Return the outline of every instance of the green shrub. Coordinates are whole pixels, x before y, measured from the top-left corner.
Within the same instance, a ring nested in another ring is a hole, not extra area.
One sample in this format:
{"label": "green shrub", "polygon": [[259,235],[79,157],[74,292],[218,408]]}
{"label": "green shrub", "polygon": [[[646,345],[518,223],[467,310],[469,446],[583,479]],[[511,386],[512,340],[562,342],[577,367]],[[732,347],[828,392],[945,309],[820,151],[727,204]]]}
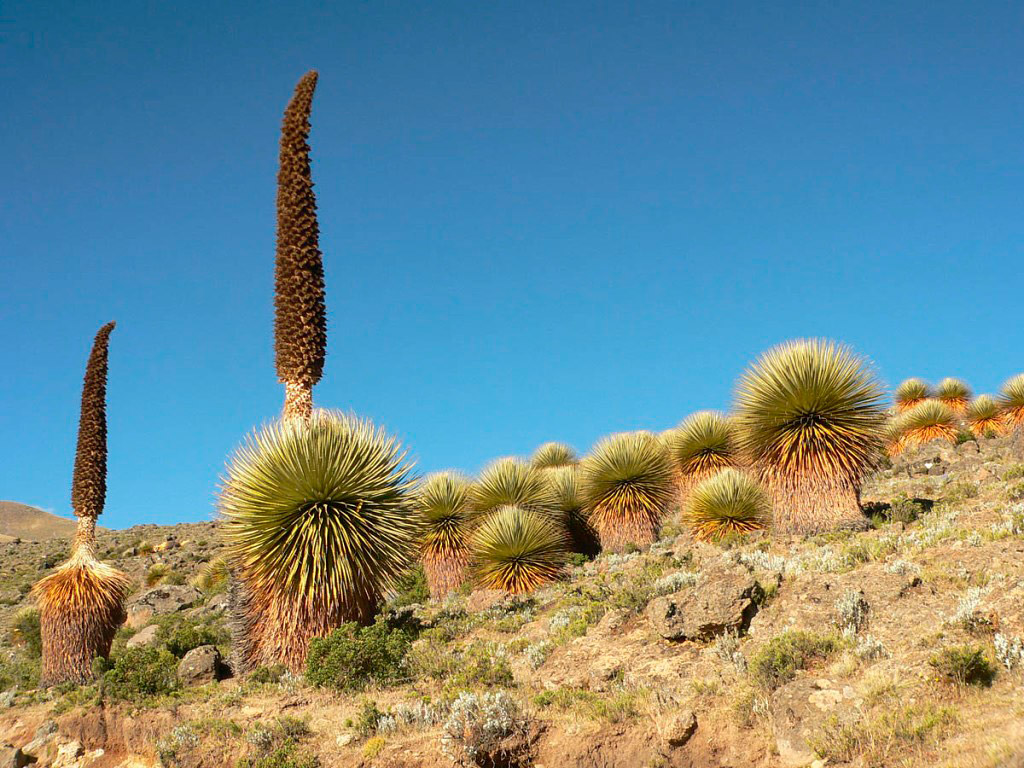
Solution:
{"label": "green shrub", "polygon": [[247,739],[251,746],[250,755],[238,761],[237,768],[319,768],[320,764],[319,759],[314,755],[301,755],[302,741],[311,733],[305,721],[292,717],[280,717],[272,728],[261,727],[255,736]]}
{"label": "green shrub", "polygon": [[514,678],[507,654],[501,645],[491,642],[476,640],[459,651],[453,673],[445,679],[445,691],[453,692],[484,687],[511,687],[514,683]]}
{"label": "green shrub", "polygon": [[1024,478],[1024,463],[1017,463],[1008,468],[1003,475],[1002,479],[1005,481],[1009,481],[1017,479]]}
{"label": "green shrub", "polygon": [[964,429],[959,429],[956,434],[955,439],[955,444],[960,445],[969,441],[977,442],[976,436],[968,430]]}
{"label": "green shrub", "polygon": [[813,660],[826,658],[837,650],[839,644],[835,636],[825,636],[807,632],[794,630],[785,632],[773,638],[753,655],[749,663],[749,672],[753,681],[764,689],[773,690],[793,678],[796,671],[807,667]]}
{"label": "green shrub", "polygon": [[965,500],[977,497],[978,493],[978,488],[976,484],[968,482],[956,482],[947,486],[943,494],[943,499],[948,502],[953,503],[961,502]]}
{"label": "green shrub", "polygon": [[225,647],[230,643],[230,632],[225,628],[207,623],[198,623],[186,617],[172,614],[160,621],[157,636],[158,641],[165,646],[170,653],[179,658],[184,657],[189,651],[204,645],[214,645]]}
{"label": "green shrub", "polygon": [[890,522],[896,522],[909,523],[914,521],[920,517],[926,510],[924,505],[916,499],[911,499],[904,494],[900,494],[891,500],[887,516]]}
{"label": "green shrub", "polygon": [[1007,499],[1014,502],[1024,500],[1024,480],[1011,486],[1007,490]]}
{"label": "green shrub", "polygon": [[35,608],[25,608],[17,613],[12,621],[10,631],[10,637],[13,644],[24,649],[29,658],[36,659],[40,658],[42,649],[39,611]]}
{"label": "green shrub", "polygon": [[974,685],[989,686],[997,673],[981,646],[964,645],[947,647],[932,657],[929,662],[936,671],[937,676],[941,679],[959,686]]}
{"label": "green shrub", "polygon": [[415,604],[423,604],[429,601],[430,595],[425,573],[422,566],[418,566],[404,575],[399,581],[395,593],[389,601],[390,608],[399,608]]}
{"label": "green shrub", "polygon": [[361,703],[360,710],[354,725],[354,729],[361,738],[367,738],[376,734],[380,719],[385,713],[380,710],[374,701],[365,698]]}
{"label": "green shrub", "polygon": [[142,698],[167,694],[177,689],[178,685],[176,676],[178,659],[167,650],[150,647],[125,649],[114,661],[112,668],[103,675],[103,692],[111,698],[132,701]]}
{"label": "green shrub", "polygon": [[287,669],[281,665],[275,665],[270,667],[264,666],[259,667],[249,674],[248,681],[263,684],[275,684],[280,682]]}
{"label": "green shrub", "polygon": [[410,635],[403,630],[390,628],[386,622],[379,619],[375,624],[365,627],[352,623],[344,624],[327,637],[313,639],[310,644],[307,662],[307,678],[312,684],[339,690],[358,690],[370,683],[385,685],[395,682],[406,676],[406,656],[411,645]]}
{"label": "green shrub", "polygon": [[29,658],[23,653],[14,653],[8,657],[0,652],[0,691],[14,690],[26,690],[38,687],[40,672],[40,665],[38,659]]}

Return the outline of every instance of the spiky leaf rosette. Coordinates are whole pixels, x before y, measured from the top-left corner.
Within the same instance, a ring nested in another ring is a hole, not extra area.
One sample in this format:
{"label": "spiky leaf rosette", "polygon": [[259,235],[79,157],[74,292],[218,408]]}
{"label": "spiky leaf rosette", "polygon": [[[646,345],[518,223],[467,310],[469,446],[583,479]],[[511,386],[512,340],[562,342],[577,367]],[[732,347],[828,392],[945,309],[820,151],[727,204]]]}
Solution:
{"label": "spiky leaf rosette", "polygon": [[617,551],[630,545],[645,546],[653,543],[667,506],[673,497],[674,481],[672,464],[663,442],[653,434],[643,431],[612,435],[601,440],[581,464],[581,479],[584,499],[590,514],[589,522],[598,533],[602,548]]}
{"label": "spiky leaf rosette", "polygon": [[564,568],[567,552],[564,532],[548,518],[517,506],[502,506],[482,521],[473,538],[474,568],[478,585],[482,588],[500,590],[514,594],[527,593],[557,578]]}
{"label": "spiky leaf rosette", "polygon": [[677,474],[680,500],[683,504],[691,489],[703,480],[726,468],[738,465],[740,461],[739,450],[735,437],[733,425],[727,416],[717,411],[700,411],[689,416],[667,435],[666,444]]}
{"label": "spiky leaf rosette", "polygon": [[575,466],[562,466],[547,470],[545,474],[555,498],[555,507],[561,516],[569,535],[571,551],[587,555],[596,555],[600,550],[600,543],[596,532],[590,524],[589,517],[582,495],[579,469]]}
{"label": "spiky leaf rosette", "polygon": [[866,524],[859,503],[860,480],[881,448],[885,415],[882,405],[884,394],[868,363],[845,346],[828,340],[813,339],[788,342],[768,350],[743,374],[737,386],[734,420],[739,444],[768,493],[774,510],[774,529],[787,533],[813,533]]}
{"label": "spiky leaf rosette", "polygon": [[949,407],[956,414],[963,414],[966,410],[972,396],[972,392],[969,386],[963,380],[952,377],[947,377],[940,382],[935,391],[935,398]]}
{"label": "spiky leaf rosette", "polygon": [[319,234],[308,141],[310,129],[309,117],[318,75],[312,70],[300,80],[284,114],[280,144],[277,201],[277,232],[275,286],[275,355],[278,378],[286,387],[285,415],[308,417],[312,410],[312,389],[322,376],[327,338],[324,273],[318,242]]}
{"label": "spiky leaf rosette", "polygon": [[1001,436],[1009,431],[1009,426],[1005,415],[996,399],[988,395],[979,395],[970,405],[967,410],[966,417],[971,432],[977,437]]}
{"label": "spiky leaf rosette", "polygon": [[956,416],[948,406],[936,400],[928,400],[920,403],[897,418],[897,423],[902,433],[907,448],[915,448],[926,444],[934,440],[942,440],[952,443],[956,441],[957,431]]}
{"label": "spiky leaf rosette", "polygon": [[906,440],[901,422],[899,416],[888,420],[885,425],[883,432],[883,442],[886,453],[893,458],[903,453],[907,447]]}
{"label": "spiky leaf rosette", "polygon": [[448,471],[427,476],[415,493],[414,506],[422,519],[424,531],[421,546],[421,556],[430,593],[433,598],[443,597],[461,586],[465,579],[470,557],[470,542],[474,517],[469,505],[471,481],[459,473]]}
{"label": "spiky leaf rosette", "polygon": [[1010,427],[1014,429],[1024,429],[1024,374],[1019,374],[1006,381],[1001,390],[999,398],[999,404]]}
{"label": "spiky leaf rosette", "polygon": [[100,328],[95,337],[92,349],[87,363],[82,392],[76,454],[73,473],[71,496],[72,507],[76,515],[97,518],[101,513],[105,504],[107,450],[106,395],[109,337],[116,325],[113,321]]}
{"label": "spiky leaf rosette", "polygon": [[310,638],[324,636],[345,621],[368,621],[383,594],[394,587],[415,559],[422,526],[411,505],[411,467],[398,440],[365,420],[337,412],[315,411],[310,419],[281,419],[252,433],[229,461],[219,500],[227,557],[239,584],[239,604],[243,615],[239,633],[241,663],[245,669],[282,664],[296,671],[302,669]]}
{"label": "spiky leaf rosette", "polygon": [[520,459],[512,457],[496,459],[483,470],[471,490],[471,505],[475,512],[486,515],[503,506],[516,506],[548,516],[555,516],[554,500],[551,488],[543,473]]}
{"label": "spiky leaf rosette", "polygon": [[549,442],[540,446],[531,457],[530,464],[536,469],[547,469],[559,467],[574,466],[579,463],[579,458],[574,449],[565,443]]}
{"label": "spiky leaf rosette", "polygon": [[768,528],[771,520],[771,504],[762,487],[751,477],[738,469],[727,468],[705,479],[694,488],[688,500],[684,520],[699,541],[718,541],[731,534],[743,534]]}
{"label": "spiky leaf rosette", "polygon": [[932,397],[933,393],[929,384],[921,378],[911,378],[902,382],[894,392],[894,400],[897,412],[901,413]]}

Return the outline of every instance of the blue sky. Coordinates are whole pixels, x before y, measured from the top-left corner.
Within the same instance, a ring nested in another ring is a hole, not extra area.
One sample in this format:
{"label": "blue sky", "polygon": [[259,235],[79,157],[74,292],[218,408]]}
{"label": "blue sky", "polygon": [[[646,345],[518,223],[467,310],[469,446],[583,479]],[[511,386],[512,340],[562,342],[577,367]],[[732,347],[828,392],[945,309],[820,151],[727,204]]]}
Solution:
{"label": "blue sky", "polygon": [[567,440],[583,451],[610,431],[669,428],[695,409],[728,407],[735,378],[760,351],[789,338],[821,334],[845,341],[874,360],[884,380],[962,375],[983,392],[1024,368],[1021,301],[1024,74],[1020,53],[1024,6],[1007,3],[367,3],[9,2],[0,9],[3,171],[0,175],[0,496],[67,514],[81,379],[93,333],[114,318],[109,388],[110,470],[105,526],[209,519],[225,458],[247,430],[278,413],[282,397],[272,366],[272,303],[276,154],[281,113],[297,79],[311,67],[320,71],[311,138],[328,287],[330,350],[316,402],[369,416],[403,436],[423,472],[455,465],[473,472],[494,456],[528,452],[545,439]]}

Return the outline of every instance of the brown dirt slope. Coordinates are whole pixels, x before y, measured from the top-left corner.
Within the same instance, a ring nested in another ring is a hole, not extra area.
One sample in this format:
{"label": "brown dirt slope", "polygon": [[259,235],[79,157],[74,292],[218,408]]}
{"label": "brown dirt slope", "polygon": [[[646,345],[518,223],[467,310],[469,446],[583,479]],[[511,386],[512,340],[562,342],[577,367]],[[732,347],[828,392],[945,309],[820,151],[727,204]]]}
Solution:
{"label": "brown dirt slope", "polygon": [[16,538],[31,541],[46,541],[63,538],[68,538],[74,533],[75,523],[73,519],[61,517],[31,506],[11,501],[0,501],[0,543]]}

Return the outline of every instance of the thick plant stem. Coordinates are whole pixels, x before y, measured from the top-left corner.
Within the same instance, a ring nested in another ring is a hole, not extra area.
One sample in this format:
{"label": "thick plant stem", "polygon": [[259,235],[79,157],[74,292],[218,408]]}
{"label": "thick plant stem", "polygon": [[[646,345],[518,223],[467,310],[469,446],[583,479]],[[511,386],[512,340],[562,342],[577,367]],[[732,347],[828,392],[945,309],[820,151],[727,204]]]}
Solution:
{"label": "thick plant stem", "polygon": [[770,473],[762,473],[761,480],[771,499],[773,509],[772,528],[776,533],[787,534],[807,535],[847,530],[863,530],[869,526],[860,504],[860,488],[852,482],[841,478],[790,477],[774,475]]}
{"label": "thick plant stem", "polygon": [[300,418],[306,420],[311,419],[313,408],[312,387],[306,386],[292,382],[285,382],[285,399],[282,415],[284,419]]}
{"label": "thick plant stem", "polygon": [[298,674],[304,671],[310,641],[314,638],[326,636],[346,622],[371,623],[379,599],[367,588],[348,602],[330,604],[321,597],[311,597],[280,590],[269,593],[250,588],[242,577],[235,584],[234,604],[236,652],[241,671],[250,672],[262,666],[281,665]]}

